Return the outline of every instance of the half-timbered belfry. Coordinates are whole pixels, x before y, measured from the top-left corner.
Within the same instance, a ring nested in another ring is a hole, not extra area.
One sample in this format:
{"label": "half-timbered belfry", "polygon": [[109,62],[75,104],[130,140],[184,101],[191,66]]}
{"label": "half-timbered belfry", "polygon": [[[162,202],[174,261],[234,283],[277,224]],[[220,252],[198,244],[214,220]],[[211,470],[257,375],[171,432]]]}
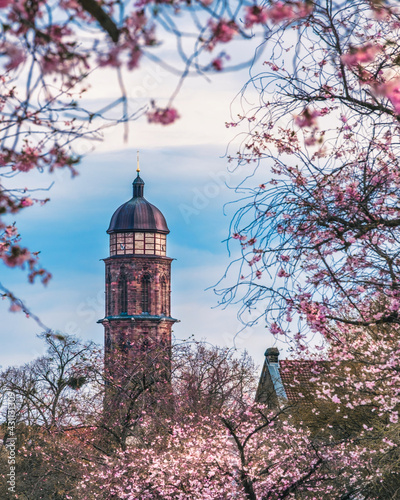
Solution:
{"label": "half-timbered belfry", "polygon": [[107,232],[110,238],[110,255],[105,260],[105,293],[106,305],[105,318],[100,320],[105,330],[105,363],[107,367],[115,352],[123,353],[126,360],[133,360],[131,356],[140,356],[157,348],[169,350],[171,346],[171,334],[172,326],[176,320],[171,317],[170,308],[171,286],[171,258],[167,257],[167,237],[169,230],[162,212],[144,198],[144,183],[139,174],[140,170],[138,163],[137,176],[133,183],[133,197],[117,209],[113,215]]}

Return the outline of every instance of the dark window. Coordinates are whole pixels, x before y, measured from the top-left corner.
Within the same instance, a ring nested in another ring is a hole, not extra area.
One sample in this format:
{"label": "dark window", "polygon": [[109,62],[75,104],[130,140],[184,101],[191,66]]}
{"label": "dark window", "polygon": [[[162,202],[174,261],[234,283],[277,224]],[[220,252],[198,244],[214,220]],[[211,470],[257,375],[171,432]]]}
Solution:
{"label": "dark window", "polygon": [[167,315],[168,311],[168,295],[166,278],[164,276],[161,281],[161,313],[165,315]]}
{"label": "dark window", "polygon": [[108,316],[112,315],[112,277],[109,269],[107,273],[106,288],[106,315]]}
{"label": "dark window", "polygon": [[109,352],[111,348],[111,337],[109,332],[107,330],[105,337],[105,347],[107,352]]}
{"label": "dark window", "polygon": [[150,312],[150,277],[149,275],[145,275],[142,279],[142,312]]}
{"label": "dark window", "polygon": [[122,313],[127,313],[128,300],[127,299],[127,279],[125,274],[123,271],[120,276],[118,285],[119,291],[119,312]]}

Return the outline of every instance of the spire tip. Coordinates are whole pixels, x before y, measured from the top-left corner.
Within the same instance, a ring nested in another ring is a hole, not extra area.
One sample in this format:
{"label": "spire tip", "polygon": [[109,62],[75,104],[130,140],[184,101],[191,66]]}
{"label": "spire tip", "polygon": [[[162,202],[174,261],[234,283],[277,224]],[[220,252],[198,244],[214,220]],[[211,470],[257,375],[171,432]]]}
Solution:
{"label": "spire tip", "polygon": [[136,171],[138,174],[138,176],[140,171],[139,160],[139,149],[137,152],[137,167]]}

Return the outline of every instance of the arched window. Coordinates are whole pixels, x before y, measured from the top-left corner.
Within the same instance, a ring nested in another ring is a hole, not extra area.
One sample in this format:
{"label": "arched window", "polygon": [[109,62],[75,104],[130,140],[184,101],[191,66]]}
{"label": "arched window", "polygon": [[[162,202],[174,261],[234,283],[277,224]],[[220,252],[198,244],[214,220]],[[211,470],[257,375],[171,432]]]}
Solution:
{"label": "arched window", "polygon": [[105,348],[106,352],[110,352],[111,348],[111,336],[109,331],[107,330],[106,329],[105,342]]}
{"label": "arched window", "polygon": [[169,314],[168,313],[168,295],[167,282],[165,277],[162,277],[161,282],[161,313],[165,315]]}
{"label": "arched window", "polygon": [[108,269],[106,281],[106,316],[111,316],[113,312],[112,309],[112,278],[110,270]]}
{"label": "arched window", "polygon": [[150,276],[148,275],[144,275],[142,279],[142,312],[150,312]]}
{"label": "arched window", "polygon": [[126,275],[124,271],[124,269],[122,269],[118,284],[119,298],[119,313],[122,314],[127,314],[128,301],[127,298],[127,280]]}

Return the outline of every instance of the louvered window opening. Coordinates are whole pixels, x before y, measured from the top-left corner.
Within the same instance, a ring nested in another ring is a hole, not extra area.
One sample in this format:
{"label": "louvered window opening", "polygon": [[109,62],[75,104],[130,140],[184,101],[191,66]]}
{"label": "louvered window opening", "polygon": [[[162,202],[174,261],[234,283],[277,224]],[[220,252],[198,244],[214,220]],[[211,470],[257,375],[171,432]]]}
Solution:
{"label": "louvered window opening", "polygon": [[127,313],[128,302],[127,297],[127,281],[126,276],[121,276],[119,282],[119,305],[120,313]]}
{"label": "louvered window opening", "polygon": [[150,277],[148,276],[144,276],[142,280],[142,312],[150,312],[150,298],[149,294],[150,284]]}
{"label": "louvered window opening", "polygon": [[168,313],[168,296],[167,283],[164,277],[161,282],[161,298],[162,314],[167,315]]}

